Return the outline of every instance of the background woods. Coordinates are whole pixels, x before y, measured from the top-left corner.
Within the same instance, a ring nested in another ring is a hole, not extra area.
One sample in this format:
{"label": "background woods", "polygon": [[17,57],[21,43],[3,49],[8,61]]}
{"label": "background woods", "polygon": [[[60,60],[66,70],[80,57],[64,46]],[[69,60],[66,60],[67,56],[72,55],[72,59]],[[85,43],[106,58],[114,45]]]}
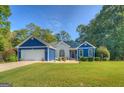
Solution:
{"label": "background woods", "polygon": [[111,60],[123,60],[124,58],[124,6],[103,6],[102,10],[97,14],[95,18],[91,20],[91,21],[88,25],[84,25],[82,24],[77,27],[77,32],[79,33],[79,37],[76,41],[81,43],[81,42],[86,40],[87,41],[91,42],[93,44],[98,47],[101,46],[107,47],[110,52],[111,56]]}

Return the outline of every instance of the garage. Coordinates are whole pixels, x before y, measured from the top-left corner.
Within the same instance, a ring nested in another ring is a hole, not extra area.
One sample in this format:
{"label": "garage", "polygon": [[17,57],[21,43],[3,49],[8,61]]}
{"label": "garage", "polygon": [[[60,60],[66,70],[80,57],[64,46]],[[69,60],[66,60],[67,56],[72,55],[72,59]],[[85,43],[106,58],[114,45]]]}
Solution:
{"label": "garage", "polygon": [[30,50],[21,50],[21,59],[25,61],[40,61],[45,60],[45,50],[39,49],[35,50],[37,49],[34,49]]}
{"label": "garage", "polygon": [[44,41],[37,38],[33,36],[30,36],[17,46],[16,45],[17,51],[18,61],[26,61],[24,62],[29,61],[50,61],[55,60],[55,48],[49,44]]}

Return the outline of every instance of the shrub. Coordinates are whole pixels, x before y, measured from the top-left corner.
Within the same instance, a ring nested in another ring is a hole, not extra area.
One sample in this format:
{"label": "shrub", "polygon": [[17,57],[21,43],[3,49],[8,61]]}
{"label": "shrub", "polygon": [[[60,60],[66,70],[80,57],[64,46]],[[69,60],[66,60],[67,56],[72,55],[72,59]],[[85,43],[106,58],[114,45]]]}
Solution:
{"label": "shrub", "polygon": [[11,50],[4,51],[3,54],[3,58],[5,62],[13,62],[17,61],[17,54],[15,49],[9,49]]}
{"label": "shrub", "polygon": [[109,60],[110,58],[110,54],[109,50],[105,47],[103,46],[99,46],[101,47],[97,48],[97,57],[98,55],[101,59],[105,59],[104,58]]}
{"label": "shrub", "polygon": [[60,61],[60,58],[57,58],[57,61]]}
{"label": "shrub", "polygon": [[17,61],[17,56],[14,54],[11,55],[6,58],[6,61],[11,62],[13,62]]}
{"label": "shrub", "polygon": [[80,56],[79,61],[88,61],[88,58],[86,57],[81,57]]}
{"label": "shrub", "polygon": [[106,57],[105,57],[101,60],[106,61],[110,60]]}
{"label": "shrub", "polygon": [[89,61],[94,61],[94,58],[93,57],[89,57],[88,60]]}
{"label": "shrub", "polygon": [[66,58],[64,57],[60,58],[63,60],[61,61],[66,61]]}
{"label": "shrub", "polygon": [[96,61],[100,61],[100,57],[95,57],[94,60]]}
{"label": "shrub", "polygon": [[66,58],[64,57],[60,57],[59,56],[58,61],[66,61]]}

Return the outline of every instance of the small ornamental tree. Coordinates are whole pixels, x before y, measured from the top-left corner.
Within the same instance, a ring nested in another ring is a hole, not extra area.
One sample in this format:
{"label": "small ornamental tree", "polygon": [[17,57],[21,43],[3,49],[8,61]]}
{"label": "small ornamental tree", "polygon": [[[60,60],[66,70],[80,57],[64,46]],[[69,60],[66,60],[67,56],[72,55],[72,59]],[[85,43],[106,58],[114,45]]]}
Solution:
{"label": "small ornamental tree", "polygon": [[97,48],[97,56],[98,56],[103,60],[109,60],[110,58],[110,53],[108,49],[104,46],[99,46],[101,47]]}

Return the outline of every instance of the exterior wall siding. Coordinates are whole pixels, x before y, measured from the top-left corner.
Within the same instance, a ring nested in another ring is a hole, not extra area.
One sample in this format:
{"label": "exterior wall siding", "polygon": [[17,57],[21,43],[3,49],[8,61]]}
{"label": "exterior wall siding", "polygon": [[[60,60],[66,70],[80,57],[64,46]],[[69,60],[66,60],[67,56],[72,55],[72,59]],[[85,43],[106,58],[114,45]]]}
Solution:
{"label": "exterior wall siding", "polygon": [[31,46],[29,47],[34,46],[47,46],[36,39],[34,37],[33,39],[31,38],[28,40],[19,47],[27,47]]}
{"label": "exterior wall siding", "polygon": [[86,43],[82,45],[77,49],[78,54],[77,61],[80,57],[80,50],[84,51],[83,52],[82,54],[84,54],[81,56],[86,57],[91,57],[89,54],[89,49],[93,48],[91,49],[93,49],[92,53],[93,53],[92,57],[95,57],[95,53],[96,49],[87,43]]}
{"label": "exterior wall siding", "polygon": [[[21,61],[21,50],[29,50],[34,49],[34,50],[38,49],[42,49],[45,50],[45,61],[51,61],[56,59],[54,58],[59,58],[59,54],[60,50],[64,50],[65,54],[66,59],[67,58],[70,58],[70,47],[63,43],[59,43],[56,47],[56,50],[51,48],[48,48],[47,45],[46,45],[35,38],[30,38],[25,42],[17,49],[18,53],[18,60]],[[80,50],[83,50],[82,56],[85,57],[89,57],[89,49],[92,48],[93,50],[93,57],[95,57],[96,48],[94,47],[89,43],[85,43],[83,44],[79,47],[78,48],[76,51],[76,53],[77,61],[80,57]]]}
{"label": "exterior wall siding", "polygon": [[66,58],[70,58],[70,54],[69,50],[70,52],[70,47],[69,47],[66,45],[62,43],[61,43],[57,45],[56,48],[56,58],[59,58],[59,54],[60,50],[64,50],[65,54],[65,56]]}

